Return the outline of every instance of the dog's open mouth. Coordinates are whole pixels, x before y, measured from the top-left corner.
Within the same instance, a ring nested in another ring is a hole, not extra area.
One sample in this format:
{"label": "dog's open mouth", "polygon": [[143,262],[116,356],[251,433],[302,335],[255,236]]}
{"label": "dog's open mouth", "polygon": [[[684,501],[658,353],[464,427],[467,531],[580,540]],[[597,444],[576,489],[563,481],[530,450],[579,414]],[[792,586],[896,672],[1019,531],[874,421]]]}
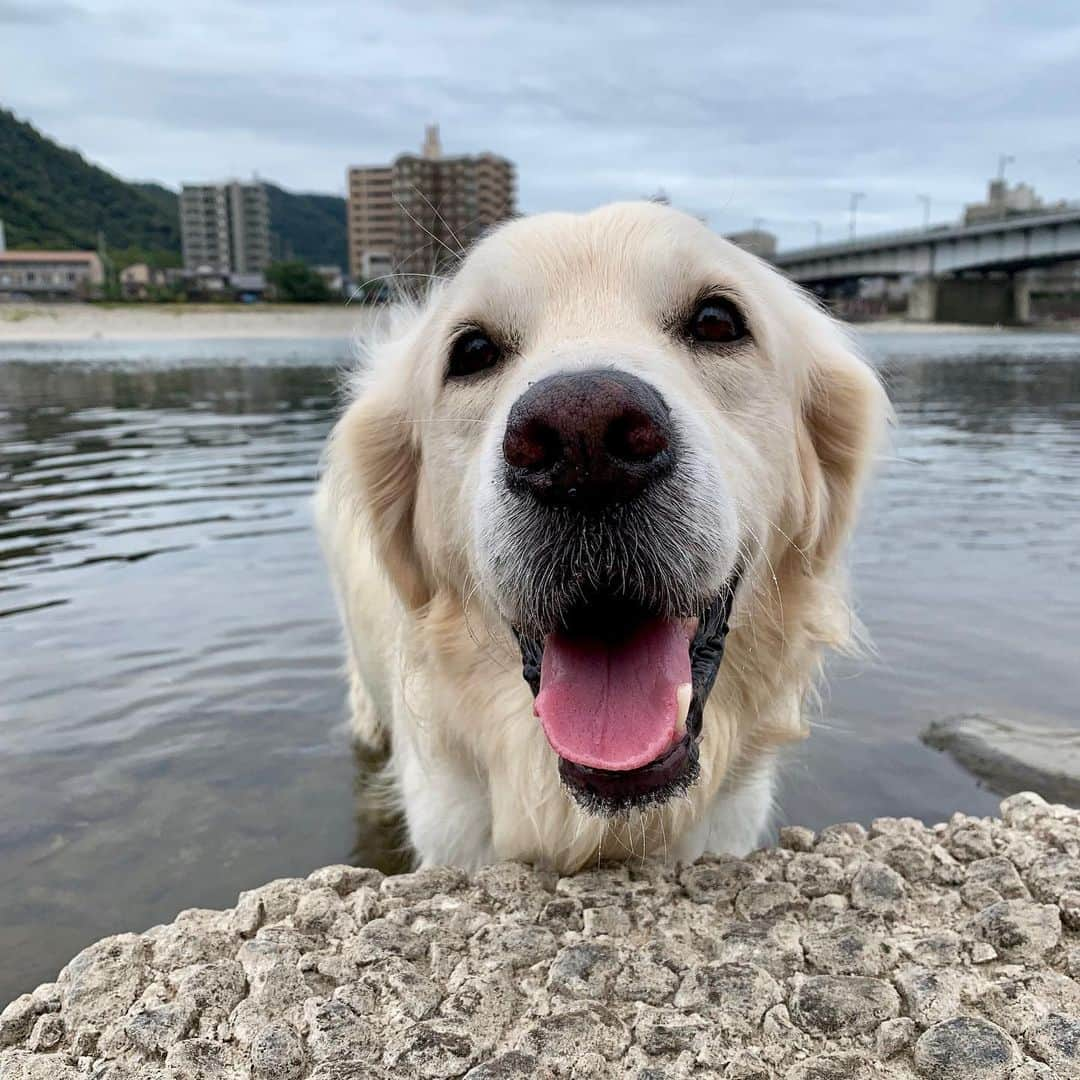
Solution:
{"label": "dog's open mouth", "polygon": [[737,581],[735,574],[724,590],[695,617],[671,617],[650,613],[625,602],[599,596],[570,614],[558,629],[541,638],[518,634],[525,677],[535,696],[534,710],[559,761],[561,781],[587,811],[611,815],[658,803],[685,792],[698,777],[698,749],[704,706],[720,668]]}

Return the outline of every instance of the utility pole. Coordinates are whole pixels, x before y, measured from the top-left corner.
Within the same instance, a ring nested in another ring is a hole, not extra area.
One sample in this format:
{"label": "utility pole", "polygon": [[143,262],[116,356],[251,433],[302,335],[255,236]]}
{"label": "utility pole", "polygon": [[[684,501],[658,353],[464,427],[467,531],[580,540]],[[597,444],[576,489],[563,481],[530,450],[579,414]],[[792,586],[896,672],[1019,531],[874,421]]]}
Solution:
{"label": "utility pole", "polygon": [[858,204],[866,197],[865,193],[859,192],[852,192],[850,196],[850,205],[849,203],[850,215],[849,233],[851,241],[856,238],[856,219]]}
{"label": "utility pole", "polygon": [[923,205],[923,227],[924,231],[928,230],[930,222],[932,200],[930,195],[925,194],[921,194],[916,197]]}
{"label": "utility pole", "polygon": [[104,284],[103,291],[105,299],[109,300],[114,299],[118,296],[119,290],[114,266],[108,254],[104,229],[99,228],[97,232],[97,251],[102,263],[104,275]]}

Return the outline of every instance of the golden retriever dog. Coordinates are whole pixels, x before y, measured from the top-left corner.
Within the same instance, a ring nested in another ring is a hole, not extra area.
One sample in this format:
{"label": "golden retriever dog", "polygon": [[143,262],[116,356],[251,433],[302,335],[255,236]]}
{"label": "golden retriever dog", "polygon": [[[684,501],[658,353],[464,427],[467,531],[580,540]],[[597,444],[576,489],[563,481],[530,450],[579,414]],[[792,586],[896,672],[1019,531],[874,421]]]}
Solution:
{"label": "golden retriever dog", "polygon": [[517,858],[569,871],[602,858],[651,855],[691,861],[707,851],[744,853],[755,846],[769,820],[777,749],[807,732],[802,712],[826,647],[846,644],[852,629],[841,556],[889,407],[879,382],[833,320],[776,271],[679,212],[656,204],[628,202],[581,215],[545,214],[507,223],[477,244],[451,275],[374,343],[328,444],[316,510],[346,632],[354,730],[358,740],[390,748],[387,768],[419,863],[470,866]]}

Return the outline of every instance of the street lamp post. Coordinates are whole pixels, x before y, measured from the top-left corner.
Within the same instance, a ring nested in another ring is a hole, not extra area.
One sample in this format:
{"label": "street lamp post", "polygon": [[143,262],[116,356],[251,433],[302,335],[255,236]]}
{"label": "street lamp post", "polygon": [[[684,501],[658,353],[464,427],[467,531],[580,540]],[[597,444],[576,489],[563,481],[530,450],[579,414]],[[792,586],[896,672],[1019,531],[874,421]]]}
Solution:
{"label": "street lamp post", "polygon": [[820,246],[822,237],[822,225],[820,221],[815,219],[810,222],[814,229],[815,246]]}
{"label": "street lamp post", "polygon": [[856,238],[856,217],[858,204],[866,197],[865,193],[859,192],[852,192],[850,196],[850,217],[849,232],[851,241]]}
{"label": "street lamp post", "polygon": [[929,228],[931,213],[931,208],[932,200],[930,195],[925,194],[921,194],[916,197],[923,205],[923,227],[924,231]]}
{"label": "street lamp post", "polygon": [[1001,219],[1008,217],[1008,204],[1007,189],[1005,183],[1005,171],[1008,164],[1015,162],[1015,156],[1002,154],[998,160],[998,173],[997,177],[999,188],[998,196],[1000,199]]}

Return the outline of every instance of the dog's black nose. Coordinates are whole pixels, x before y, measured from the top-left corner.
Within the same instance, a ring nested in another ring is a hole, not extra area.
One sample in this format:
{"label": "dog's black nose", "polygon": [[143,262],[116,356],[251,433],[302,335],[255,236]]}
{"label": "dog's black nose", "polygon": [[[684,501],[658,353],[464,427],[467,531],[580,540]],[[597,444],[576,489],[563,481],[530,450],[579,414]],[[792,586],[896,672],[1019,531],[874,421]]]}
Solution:
{"label": "dog's black nose", "polygon": [[526,491],[544,503],[596,510],[632,500],[651,484],[671,471],[676,456],[670,410],[659,392],[634,375],[609,369],[552,375],[534,384],[512,407],[502,443],[511,487]]}

